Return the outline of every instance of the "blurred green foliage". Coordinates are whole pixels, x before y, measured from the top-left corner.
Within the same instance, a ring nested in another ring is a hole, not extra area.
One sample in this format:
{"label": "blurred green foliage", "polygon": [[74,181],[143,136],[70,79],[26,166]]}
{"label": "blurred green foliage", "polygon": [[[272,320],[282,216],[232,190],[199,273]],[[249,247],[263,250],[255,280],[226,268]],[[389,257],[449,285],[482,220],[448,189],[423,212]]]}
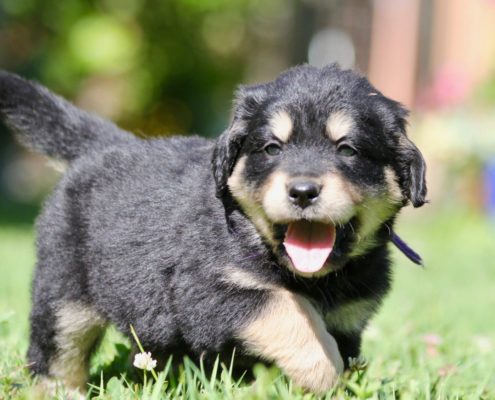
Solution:
{"label": "blurred green foliage", "polygon": [[490,105],[492,108],[495,104],[495,72],[494,70],[489,79],[485,81],[480,85],[479,85],[478,89],[475,94],[476,94],[476,99],[483,104]]}
{"label": "blurred green foliage", "polygon": [[193,132],[209,136],[217,135],[227,123],[233,89],[242,79],[249,64],[250,50],[261,37],[257,34],[260,24],[276,31],[281,23],[283,1],[264,2],[260,0],[93,0],[0,0],[0,67],[39,80],[56,92],[73,99],[86,108],[94,109],[115,119],[128,128],[141,130],[148,135]]}

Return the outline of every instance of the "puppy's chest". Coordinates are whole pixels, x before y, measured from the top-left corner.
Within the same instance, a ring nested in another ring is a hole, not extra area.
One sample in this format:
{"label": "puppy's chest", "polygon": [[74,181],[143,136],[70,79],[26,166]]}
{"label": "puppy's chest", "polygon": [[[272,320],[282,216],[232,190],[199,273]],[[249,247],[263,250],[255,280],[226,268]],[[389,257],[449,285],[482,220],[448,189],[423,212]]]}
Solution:
{"label": "puppy's chest", "polygon": [[358,333],[362,331],[371,317],[379,307],[380,301],[380,297],[364,297],[348,295],[338,292],[336,288],[331,287],[318,290],[318,295],[311,294],[310,300],[321,315],[329,332],[337,332],[347,334]]}
{"label": "puppy's chest", "polygon": [[374,299],[361,299],[345,302],[330,309],[322,309],[322,316],[325,322],[327,329],[332,332],[337,332],[346,334],[359,333],[364,329],[367,323],[378,307],[378,301]]}

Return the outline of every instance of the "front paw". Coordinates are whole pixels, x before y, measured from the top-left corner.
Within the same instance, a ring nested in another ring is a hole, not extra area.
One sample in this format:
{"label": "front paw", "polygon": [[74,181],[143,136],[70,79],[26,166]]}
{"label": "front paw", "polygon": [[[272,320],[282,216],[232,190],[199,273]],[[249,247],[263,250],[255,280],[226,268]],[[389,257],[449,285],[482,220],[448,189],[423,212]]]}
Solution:
{"label": "front paw", "polygon": [[[300,356],[286,364],[285,372],[293,381],[298,386],[317,394],[323,394],[332,389],[338,381],[339,376],[344,370],[344,363],[334,338],[330,335],[325,335],[323,348],[319,346],[309,351],[301,352]],[[291,366],[287,368],[287,364]]]}

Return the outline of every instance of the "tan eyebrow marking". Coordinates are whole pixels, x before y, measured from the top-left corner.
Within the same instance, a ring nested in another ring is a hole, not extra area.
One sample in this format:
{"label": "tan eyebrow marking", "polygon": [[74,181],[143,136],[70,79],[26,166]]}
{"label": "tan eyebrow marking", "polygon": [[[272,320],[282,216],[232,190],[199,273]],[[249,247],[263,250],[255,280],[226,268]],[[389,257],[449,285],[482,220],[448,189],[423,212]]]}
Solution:
{"label": "tan eyebrow marking", "polygon": [[271,118],[269,124],[272,130],[273,135],[275,136],[283,142],[287,142],[289,138],[292,133],[293,123],[289,115],[286,111],[277,111]]}
{"label": "tan eyebrow marking", "polygon": [[328,118],[326,124],[326,132],[330,139],[334,141],[337,141],[347,135],[355,124],[351,116],[347,114],[343,111],[338,111],[331,114]]}

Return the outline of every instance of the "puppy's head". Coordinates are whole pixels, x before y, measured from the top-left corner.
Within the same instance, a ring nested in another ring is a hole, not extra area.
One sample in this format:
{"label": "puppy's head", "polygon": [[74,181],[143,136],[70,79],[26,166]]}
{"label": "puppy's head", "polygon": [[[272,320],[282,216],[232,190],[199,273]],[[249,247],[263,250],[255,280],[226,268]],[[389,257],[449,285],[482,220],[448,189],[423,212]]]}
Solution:
{"label": "puppy's head", "polygon": [[320,69],[302,65],[283,73],[274,81],[260,85],[242,88],[238,91],[232,123],[227,131],[219,138],[213,157],[213,172],[219,197],[231,196],[240,206],[283,264],[298,274],[304,276],[319,276],[342,267],[348,259],[365,254],[375,244],[377,233],[409,200],[416,208],[424,204],[426,192],[425,177],[425,165],[421,154],[405,133],[407,111],[399,104],[383,96],[366,79],[351,71],[344,71],[333,65]]}

